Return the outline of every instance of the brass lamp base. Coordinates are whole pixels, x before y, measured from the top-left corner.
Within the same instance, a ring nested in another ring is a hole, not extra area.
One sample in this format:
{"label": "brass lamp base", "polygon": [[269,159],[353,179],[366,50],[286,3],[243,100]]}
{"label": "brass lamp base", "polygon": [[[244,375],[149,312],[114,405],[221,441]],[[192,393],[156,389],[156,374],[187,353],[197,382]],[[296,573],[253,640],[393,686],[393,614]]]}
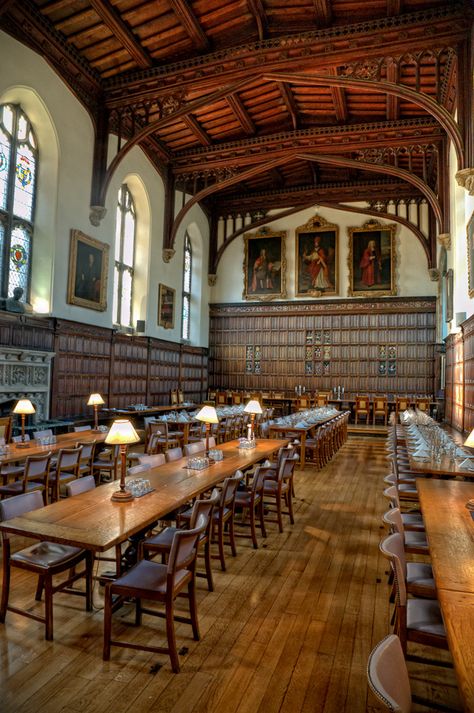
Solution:
{"label": "brass lamp base", "polygon": [[111,497],[111,500],[114,501],[121,502],[125,502],[133,500],[133,496],[131,492],[127,490],[116,490]]}
{"label": "brass lamp base", "polygon": [[26,448],[30,447],[31,444],[28,442],[20,442],[16,444],[17,449],[18,448]]}

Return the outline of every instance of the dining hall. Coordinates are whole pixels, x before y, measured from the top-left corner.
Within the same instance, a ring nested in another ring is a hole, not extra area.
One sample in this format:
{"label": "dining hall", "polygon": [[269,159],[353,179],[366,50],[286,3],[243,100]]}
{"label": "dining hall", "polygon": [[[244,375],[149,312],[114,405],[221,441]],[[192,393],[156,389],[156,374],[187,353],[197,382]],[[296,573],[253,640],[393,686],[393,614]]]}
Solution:
{"label": "dining hall", "polygon": [[474,712],[474,248],[473,1],[465,0],[91,0],[2,0],[0,9],[0,713],[369,713]]}

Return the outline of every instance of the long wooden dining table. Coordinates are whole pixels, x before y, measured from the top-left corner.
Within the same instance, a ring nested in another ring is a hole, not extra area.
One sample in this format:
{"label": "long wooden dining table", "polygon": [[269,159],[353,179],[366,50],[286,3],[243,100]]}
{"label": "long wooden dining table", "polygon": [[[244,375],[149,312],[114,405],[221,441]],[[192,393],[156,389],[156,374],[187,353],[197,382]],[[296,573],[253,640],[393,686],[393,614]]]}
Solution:
{"label": "long wooden dining table", "polygon": [[417,486],[421,509],[428,539],[436,587],[446,629],[449,646],[453,659],[461,696],[464,704],[464,711],[474,712],[474,521],[471,511],[466,508],[466,503],[470,500],[474,500],[474,483],[463,481],[417,478]]}
{"label": "long wooden dining table", "polygon": [[183,458],[146,471],[143,476],[150,481],[153,491],[127,502],[116,502],[111,500],[112,493],[118,489],[118,482],[112,482],[76,496],[62,500],[12,519],[0,522],[0,530],[16,534],[89,549],[95,552],[103,552],[123,542],[183,504],[232,475],[239,469],[244,469],[270,457],[289,441],[278,439],[259,439],[254,449],[239,449],[239,441],[231,441],[218,446],[224,456],[222,461],[216,461],[203,470],[192,470],[187,467],[188,459]]}
{"label": "long wooden dining table", "polygon": [[30,440],[25,447],[18,443],[11,443],[7,445],[4,452],[0,456],[0,467],[5,464],[24,461],[29,456],[39,455],[50,452],[55,454],[62,448],[72,448],[77,442],[88,443],[95,441],[98,443],[103,443],[107,435],[107,431],[96,431],[90,430],[68,433],[55,436],[53,442],[43,445],[36,440]]}
{"label": "long wooden dining table", "polygon": [[338,412],[320,420],[316,423],[306,425],[308,426],[300,427],[288,423],[286,424],[273,423],[269,428],[269,434],[279,434],[280,439],[281,438],[297,439],[300,443],[300,465],[301,469],[305,469],[306,457],[306,449],[305,445],[307,436],[319,427],[331,421],[341,413]]}

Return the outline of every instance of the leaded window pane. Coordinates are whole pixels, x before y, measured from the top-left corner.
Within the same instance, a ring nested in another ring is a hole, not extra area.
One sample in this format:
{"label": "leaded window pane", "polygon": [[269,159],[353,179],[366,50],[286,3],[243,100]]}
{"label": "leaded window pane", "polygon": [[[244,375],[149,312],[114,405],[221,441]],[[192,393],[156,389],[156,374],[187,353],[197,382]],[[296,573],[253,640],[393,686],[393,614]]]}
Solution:
{"label": "leaded window pane", "polygon": [[7,133],[0,128],[0,208],[5,210],[7,206],[8,175],[10,166],[11,140]]}
{"label": "leaded window pane", "polygon": [[114,272],[114,278],[113,301],[113,318],[114,322],[119,323],[118,310],[118,306],[119,284],[119,270],[117,265],[115,265]]}
{"label": "leaded window pane", "polygon": [[5,128],[10,135],[13,133],[13,124],[14,114],[12,108],[8,105],[4,105],[2,108],[2,122]]}
{"label": "leaded window pane", "polygon": [[31,220],[33,212],[33,200],[35,184],[36,163],[33,151],[27,144],[21,144],[18,148],[17,153],[15,171],[15,181],[13,211],[14,215],[27,220]]}
{"label": "leaded window pane", "polygon": [[31,237],[29,233],[23,227],[19,226],[12,231],[12,235],[10,247],[9,264],[8,297],[13,297],[13,290],[17,287],[23,288],[23,296],[20,301],[26,301],[28,290],[28,282],[30,265]]}
{"label": "leaded window pane", "polygon": [[3,257],[4,251],[5,231],[5,227],[2,221],[0,219],[0,278],[3,273]]}
{"label": "leaded window pane", "polygon": [[135,229],[135,218],[131,212],[127,212],[125,216],[124,234],[123,251],[123,261],[125,265],[132,267],[134,262],[134,251]]}
{"label": "leaded window pane", "polygon": [[131,325],[131,309],[132,287],[132,275],[131,271],[124,269],[122,273],[121,307],[120,323],[127,326]]}
{"label": "leaded window pane", "polygon": [[114,322],[124,326],[131,326],[131,316],[133,284],[134,254],[136,221],[134,205],[132,195],[125,184],[119,190],[116,216],[115,261],[116,278],[114,284]]}
{"label": "leaded window pane", "polygon": [[190,300],[188,295],[183,295],[183,299],[182,322],[182,338],[188,341],[189,337],[189,333],[190,311]]}
{"label": "leaded window pane", "polygon": [[121,232],[122,228],[121,221],[121,208],[118,204],[116,212],[116,219],[115,242],[115,260],[120,262],[121,254]]}

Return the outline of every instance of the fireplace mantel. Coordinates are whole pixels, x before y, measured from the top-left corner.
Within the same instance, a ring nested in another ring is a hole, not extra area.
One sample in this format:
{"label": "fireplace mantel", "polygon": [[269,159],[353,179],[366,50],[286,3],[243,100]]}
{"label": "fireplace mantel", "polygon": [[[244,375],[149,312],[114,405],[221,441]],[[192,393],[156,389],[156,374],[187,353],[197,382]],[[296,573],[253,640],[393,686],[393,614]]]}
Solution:
{"label": "fireplace mantel", "polygon": [[27,398],[32,401],[36,409],[35,420],[39,422],[49,418],[50,400],[51,364],[56,352],[33,350],[0,346],[0,404],[5,402],[22,398]]}

